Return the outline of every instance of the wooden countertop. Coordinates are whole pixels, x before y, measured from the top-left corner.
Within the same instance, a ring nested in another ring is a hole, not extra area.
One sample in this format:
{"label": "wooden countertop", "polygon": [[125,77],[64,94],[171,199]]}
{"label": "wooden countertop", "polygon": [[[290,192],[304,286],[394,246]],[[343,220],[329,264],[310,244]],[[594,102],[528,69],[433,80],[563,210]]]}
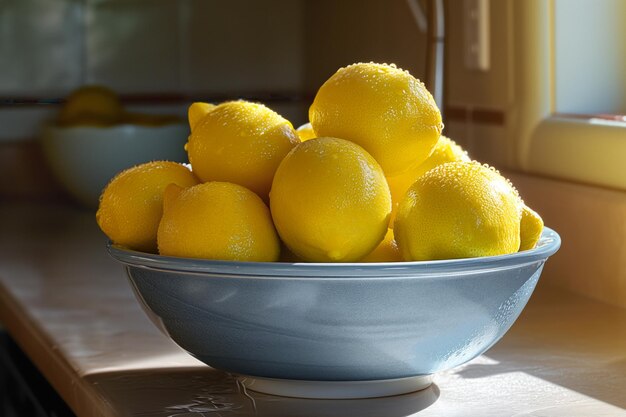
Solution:
{"label": "wooden countertop", "polygon": [[105,247],[106,238],[97,229],[93,213],[62,206],[5,204],[0,204],[0,320],[11,335],[78,416],[93,417],[132,416],[181,417],[204,416],[406,416],[418,413],[420,417],[474,416],[489,417],[516,416],[552,417],[626,416],[626,310],[612,307],[550,287],[550,276],[544,275],[524,312],[506,336],[484,355],[459,368],[437,375],[433,386],[421,392],[394,397],[363,400],[311,400],[283,398],[243,391],[230,376],[200,363],[178,348],[151,324],[135,300],[121,266],[108,257]]}

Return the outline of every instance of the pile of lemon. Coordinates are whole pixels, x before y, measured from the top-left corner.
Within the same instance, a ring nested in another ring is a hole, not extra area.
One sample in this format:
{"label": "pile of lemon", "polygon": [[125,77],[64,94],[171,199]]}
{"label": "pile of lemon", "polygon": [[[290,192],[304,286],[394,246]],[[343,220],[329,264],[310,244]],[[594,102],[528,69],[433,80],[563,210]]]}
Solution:
{"label": "pile of lemon", "polygon": [[104,190],[96,217],[100,227],[114,243],[136,250],[171,256],[241,261],[374,262],[426,260],[501,255],[535,247],[544,225],[540,217],[526,206],[511,183],[492,168],[471,160],[459,146],[442,134],[443,126],[440,111],[422,82],[392,64],[358,63],[340,69],[320,87],[309,111],[309,123],[295,130],[290,122],[264,105],[245,101],[231,101],[219,104],[195,103],[189,109],[190,136],[186,147],[191,167],[163,160],[136,166],[117,175]]}

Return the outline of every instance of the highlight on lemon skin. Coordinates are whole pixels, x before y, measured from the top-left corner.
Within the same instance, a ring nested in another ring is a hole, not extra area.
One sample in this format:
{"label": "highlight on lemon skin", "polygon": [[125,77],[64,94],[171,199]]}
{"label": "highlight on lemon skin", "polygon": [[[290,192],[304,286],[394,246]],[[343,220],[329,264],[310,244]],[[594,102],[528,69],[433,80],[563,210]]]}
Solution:
{"label": "highlight on lemon skin", "polygon": [[520,247],[520,223],[522,215],[522,204],[518,194],[511,184],[494,169],[475,162],[460,162],[446,163],[438,166],[422,175],[409,189],[399,206],[394,226],[394,233],[403,258],[408,261],[466,258],[499,255],[517,252]]}
{"label": "highlight on lemon skin", "polygon": [[313,129],[311,123],[305,123],[296,129],[296,131],[299,137],[302,142],[318,137],[314,130]]}
{"label": "highlight on lemon skin", "polygon": [[373,156],[383,169],[387,176],[397,175],[421,164],[430,154],[437,142],[443,128],[441,114],[433,98],[422,82],[394,65],[371,63],[358,63],[341,68],[320,87],[309,110],[309,119],[315,132],[320,136],[338,137],[351,141],[361,146]]}
{"label": "highlight on lemon skin", "polygon": [[466,151],[450,138],[441,135],[435,147],[430,155],[424,162],[413,169],[401,174],[394,176],[387,176],[387,180],[390,188],[393,202],[393,210],[389,227],[393,227],[393,224],[399,203],[402,199],[409,188],[418,178],[431,169],[446,162],[463,161],[468,162],[471,160]]}
{"label": "highlight on lemon skin", "polygon": [[161,255],[219,260],[271,262],[278,260],[280,252],[280,242],[274,227],[269,210],[260,197],[253,192],[239,185],[225,182],[208,182],[188,188],[168,187],[163,214],[158,230],[158,248]]}
{"label": "highlight on lemon skin", "polygon": [[382,170],[376,161],[363,148],[346,140],[334,138],[319,138],[303,142],[292,150],[281,163],[275,175],[270,196],[270,207],[277,230],[284,243],[297,257],[310,262],[346,262],[357,261],[372,251],[382,240],[386,233],[391,207],[391,196]]}
{"label": "highlight on lemon skin", "polygon": [[261,104],[244,101],[233,101],[219,104],[205,115],[192,130],[186,149],[194,172],[202,181],[215,181],[230,182],[241,185],[255,192],[264,199],[267,200],[273,177],[280,162],[291,149],[300,141],[291,123],[272,110]]}
{"label": "highlight on lemon skin", "polygon": [[156,161],[139,165],[123,171],[114,177],[105,188],[101,196],[96,218],[98,225],[113,243],[135,250],[147,252],[157,252],[157,231],[163,210],[163,194],[166,187],[170,184],[176,184],[182,187],[189,187],[199,182],[188,168],[181,164],[167,161]]}
{"label": "highlight on lemon skin", "polygon": [[540,215],[525,204],[523,204],[520,228],[520,251],[534,249],[539,240],[544,227],[544,223]]}

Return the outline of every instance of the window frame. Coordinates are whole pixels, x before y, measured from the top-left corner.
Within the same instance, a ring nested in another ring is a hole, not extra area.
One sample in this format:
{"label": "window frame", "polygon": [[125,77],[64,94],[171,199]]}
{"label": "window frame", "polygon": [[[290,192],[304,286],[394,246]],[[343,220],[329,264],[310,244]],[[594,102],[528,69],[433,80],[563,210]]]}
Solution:
{"label": "window frame", "polygon": [[608,120],[600,117],[558,114],[556,110],[555,49],[555,0],[524,0],[513,2],[513,13],[519,25],[513,35],[515,65],[512,69],[515,95],[514,105],[509,114],[507,126],[508,134],[515,138],[516,165],[525,172],[618,189],[626,190],[626,164],[623,160],[626,155],[626,122],[622,120]]}

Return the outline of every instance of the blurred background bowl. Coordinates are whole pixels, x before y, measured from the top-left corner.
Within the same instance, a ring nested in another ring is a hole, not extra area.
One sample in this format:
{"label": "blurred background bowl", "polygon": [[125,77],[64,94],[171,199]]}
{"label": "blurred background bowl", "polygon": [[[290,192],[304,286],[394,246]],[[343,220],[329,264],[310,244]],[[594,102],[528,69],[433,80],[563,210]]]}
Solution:
{"label": "blurred background bowl", "polygon": [[210,366],[239,375],[242,383],[253,390],[295,397],[332,398],[374,397],[404,393],[427,387],[432,374],[458,366],[483,353],[501,338],[521,313],[535,287],[547,258],[558,250],[561,238],[552,230],[546,227],[536,249],[501,256],[437,261],[358,264],[254,263],[174,258],[136,252],[109,244],[110,255],[125,265],[136,296],[152,321],[182,348]]}
{"label": "blurred background bowl", "polygon": [[44,155],[57,179],[66,191],[79,203],[90,208],[97,208],[100,194],[111,178],[124,169],[142,163],[155,160],[166,160],[178,162],[187,162],[187,156],[184,147],[189,134],[189,126],[185,123],[173,123],[156,126],[150,126],[134,124],[119,124],[106,127],[84,126],[63,127],[55,126],[46,126],[43,131],[41,141]]}

